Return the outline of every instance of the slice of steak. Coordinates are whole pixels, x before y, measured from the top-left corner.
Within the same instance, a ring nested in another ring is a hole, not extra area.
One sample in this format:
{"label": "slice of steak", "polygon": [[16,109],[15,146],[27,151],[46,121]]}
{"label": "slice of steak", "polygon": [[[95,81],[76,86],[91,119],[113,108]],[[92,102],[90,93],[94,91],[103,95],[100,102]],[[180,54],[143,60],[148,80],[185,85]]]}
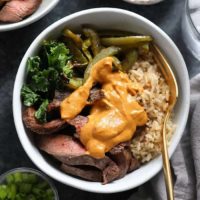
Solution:
{"label": "slice of steak", "polygon": [[88,100],[89,104],[93,104],[97,101],[103,98],[104,96],[104,94],[102,90],[97,88],[92,88],[90,92],[90,95]]}
{"label": "slice of steak", "polygon": [[96,168],[100,170],[104,170],[107,166],[111,165],[111,162],[113,165],[113,162],[109,157],[105,156],[105,157],[101,159],[97,159],[89,155],[82,155],[80,156],[72,156],[74,157],[66,156],[56,156],[57,159],[66,164],[76,166],[80,165],[85,166],[91,166]]}
{"label": "slice of steak", "polygon": [[[63,100],[70,95],[70,92],[66,91],[65,92],[55,91],[55,96],[52,102],[50,102],[47,109],[48,111],[49,112],[53,110],[56,110],[60,108],[60,105]],[[89,104],[92,104],[101,99],[104,97],[104,94],[102,90],[95,88],[94,88],[90,91],[90,95],[88,100]]]}
{"label": "slice of steak", "polygon": [[[70,166],[76,167],[81,169],[81,173],[83,174],[85,168],[86,170],[85,174],[86,173],[87,175],[87,171],[88,167],[93,168],[99,171],[101,171],[101,180],[103,180],[103,183],[107,183],[112,181],[116,179],[120,174],[120,170],[116,163],[112,161],[109,157],[105,156],[105,157],[101,159],[97,159],[92,157],[88,155],[85,149],[82,144],[78,140],[73,137],[64,135],[45,135],[43,136],[38,138],[37,144],[40,149],[53,156],[60,161],[69,167]],[[86,175],[85,176],[81,175],[81,177],[87,179]]]}
{"label": "slice of steak", "polygon": [[68,123],[76,128],[76,133],[79,134],[80,133],[80,129],[88,122],[88,117],[83,116],[79,115],[77,116],[73,119],[69,120],[67,120]]}
{"label": "slice of steak", "polygon": [[58,110],[60,107],[60,105],[62,101],[63,100],[70,95],[70,92],[68,91],[63,91],[63,92],[56,90],[55,93],[53,101],[49,103],[48,108],[47,106],[47,111],[50,112],[54,110]]}
{"label": "slice of steak", "polygon": [[139,168],[140,166],[140,164],[138,160],[132,155],[130,165],[128,171],[129,172],[131,172]]}
{"label": "slice of steak", "polygon": [[39,6],[41,2],[41,0],[13,0],[8,2],[7,2],[1,10],[0,13],[0,21],[5,22],[16,22],[20,21],[27,16],[31,15]]}
{"label": "slice of steak", "polygon": [[85,155],[86,151],[82,144],[75,138],[70,136],[64,135],[45,135],[38,137],[36,142],[38,147],[42,150],[49,154],[54,156],[55,157],[66,157],[68,156],[69,158],[78,156]]}
{"label": "slice of steak", "polygon": [[69,157],[63,156],[65,157],[60,157],[56,156],[55,158],[56,158],[65,164],[72,166],[82,166],[93,167],[101,171],[102,173],[102,178],[103,184],[105,184],[111,182],[119,177],[120,173],[120,169],[119,169],[118,165],[109,158],[110,157],[105,156],[105,157],[101,159],[97,159],[92,157],[89,155],[81,155],[83,156]]}
{"label": "slice of steak", "polygon": [[111,159],[117,164],[120,169],[120,174],[118,178],[120,178],[124,177],[127,173],[132,171],[139,167],[139,162],[134,158],[130,149],[130,142],[125,142],[118,145],[111,149],[111,151],[109,153]]}
{"label": "slice of steak", "polygon": [[71,166],[64,164],[61,165],[61,170],[69,174],[80,177],[87,180],[97,182],[101,182],[102,180],[102,172],[99,170],[95,168],[93,168],[86,166],[88,167],[82,166]]}
{"label": "slice of steak", "polygon": [[102,174],[103,178],[103,182],[101,183],[105,184],[109,183],[119,178],[120,176],[120,169],[118,165],[114,162],[110,162],[108,166],[103,170]]}
{"label": "slice of steak", "polygon": [[23,113],[23,120],[26,127],[32,131],[39,134],[50,134],[58,131],[66,127],[67,123],[64,120],[60,119],[56,119],[49,122],[44,123],[40,123],[35,117],[35,114],[36,110],[32,107],[28,107]]}

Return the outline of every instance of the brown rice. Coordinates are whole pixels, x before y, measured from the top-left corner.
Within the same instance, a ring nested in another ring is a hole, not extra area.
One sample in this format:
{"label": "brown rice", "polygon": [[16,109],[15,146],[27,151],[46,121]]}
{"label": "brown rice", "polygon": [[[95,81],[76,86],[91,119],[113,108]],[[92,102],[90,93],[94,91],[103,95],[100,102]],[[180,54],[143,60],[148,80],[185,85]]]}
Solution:
{"label": "brown rice", "polygon": [[[144,58],[139,58],[132,68],[129,72],[129,78],[135,83],[139,84],[143,89],[136,94],[136,99],[145,109],[147,113],[148,117],[148,121],[145,127],[139,129],[138,133],[136,133],[132,141],[131,148],[133,153],[140,162],[144,163],[150,160],[156,156],[161,152],[162,142],[162,138],[161,133],[163,121],[166,111],[168,107],[169,93],[169,88],[162,75],[158,68],[157,64],[155,62],[151,53],[150,53]],[[167,124],[167,138],[169,142],[175,127],[170,119]]]}

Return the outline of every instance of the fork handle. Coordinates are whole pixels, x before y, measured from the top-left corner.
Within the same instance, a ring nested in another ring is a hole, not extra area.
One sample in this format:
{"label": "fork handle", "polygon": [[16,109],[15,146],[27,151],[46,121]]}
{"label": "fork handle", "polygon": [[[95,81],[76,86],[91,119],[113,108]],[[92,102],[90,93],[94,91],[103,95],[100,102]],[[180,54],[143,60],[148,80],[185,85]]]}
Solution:
{"label": "fork handle", "polygon": [[163,165],[164,175],[165,179],[166,189],[168,200],[174,200],[173,185],[171,171],[169,159],[167,147],[166,130],[166,125],[170,115],[170,114],[169,110],[164,120],[162,137],[163,141],[162,155],[163,161]]}

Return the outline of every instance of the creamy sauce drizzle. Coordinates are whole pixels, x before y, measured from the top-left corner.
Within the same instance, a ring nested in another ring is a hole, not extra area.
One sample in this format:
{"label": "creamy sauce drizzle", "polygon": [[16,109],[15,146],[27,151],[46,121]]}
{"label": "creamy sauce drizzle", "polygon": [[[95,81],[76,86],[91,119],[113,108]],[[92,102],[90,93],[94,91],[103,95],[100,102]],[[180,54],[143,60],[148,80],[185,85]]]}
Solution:
{"label": "creamy sauce drizzle", "polygon": [[129,141],[133,136],[137,126],[141,126],[147,123],[147,115],[142,106],[141,106],[135,101],[134,96],[139,88],[129,79],[127,74],[120,72],[113,72],[112,65],[113,60],[112,57],[108,57],[101,60],[93,66],[90,76],[87,80],[84,85],[80,87],[75,91],[61,103],[61,117],[66,120],[71,119],[78,115],[87,104],[87,100],[92,86],[97,82],[101,84],[105,97],[100,100],[92,106],[90,113],[88,123],[81,128],[80,135],[80,140],[85,146],[90,155],[96,158],[100,158],[104,157],[106,152],[107,152],[113,147],[122,142]]}

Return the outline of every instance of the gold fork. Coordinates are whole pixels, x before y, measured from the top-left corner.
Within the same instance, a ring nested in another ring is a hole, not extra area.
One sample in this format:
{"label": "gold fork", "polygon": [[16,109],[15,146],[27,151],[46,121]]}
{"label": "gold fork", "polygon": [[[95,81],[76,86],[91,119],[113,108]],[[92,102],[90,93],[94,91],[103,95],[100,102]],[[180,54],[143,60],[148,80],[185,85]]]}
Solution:
{"label": "gold fork", "polygon": [[178,97],[178,88],[176,79],[174,74],[169,64],[166,59],[161,52],[158,47],[154,44],[152,44],[151,47],[151,51],[152,51],[154,55],[154,59],[155,59],[157,63],[159,68],[165,79],[170,88],[169,105],[167,110],[166,115],[164,119],[162,136],[163,146],[162,150],[163,166],[164,173],[165,179],[166,188],[168,199],[169,200],[174,200],[173,186],[172,179],[171,171],[168,153],[167,147],[166,130],[166,125],[169,118],[176,103],[176,101]]}

